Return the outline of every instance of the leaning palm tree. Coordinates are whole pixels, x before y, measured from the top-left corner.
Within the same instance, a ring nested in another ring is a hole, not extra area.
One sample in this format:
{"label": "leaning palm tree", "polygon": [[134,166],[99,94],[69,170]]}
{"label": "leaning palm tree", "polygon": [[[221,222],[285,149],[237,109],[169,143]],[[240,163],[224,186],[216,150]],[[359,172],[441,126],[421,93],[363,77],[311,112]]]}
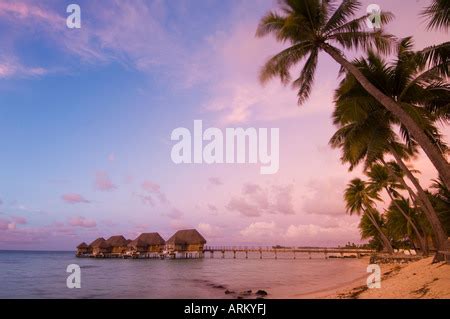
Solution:
{"label": "leaning palm tree", "polygon": [[391,201],[391,205],[395,206],[395,212],[399,212],[403,217],[407,225],[413,232],[419,244],[422,253],[426,255],[428,253],[425,239],[420,232],[416,224],[408,213],[410,211],[405,209],[403,203],[397,199],[401,198],[401,196],[397,190],[401,190],[404,188],[402,184],[398,182],[397,176],[390,174],[389,169],[385,162],[385,165],[379,164],[375,164],[371,166],[370,170],[365,173],[369,178],[369,186],[376,192],[383,190],[385,190]]}
{"label": "leaning palm tree", "polygon": [[[354,19],[350,19],[361,6],[360,2],[356,0],[344,0],[337,8],[335,2],[330,0],[279,0],[281,14],[272,10],[262,18],[257,29],[256,36],[262,37],[272,33],[279,42],[289,42],[289,47],[269,59],[261,70],[260,79],[263,83],[274,77],[279,77],[284,84],[291,82],[290,69],[302,61],[305,61],[299,76],[291,84],[298,89],[298,101],[301,105],[310,95],[320,52],[325,52],[330,56],[356,79],[366,91],[378,101],[400,121],[421,146],[442,177],[446,185],[450,187],[450,165],[434,143],[421,128],[412,115],[391,97],[381,91],[363,75],[357,67],[348,61],[343,53],[342,49],[366,49],[374,47],[381,52],[389,52],[393,42],[393,36],[386,34],[382,29],[366,31],[366,21],[369,15]],[[387,12],[380,12],[380,20],[383,25],[393,19],[393,15]]]}
{"label": "leaning palm tree", "polygon": [[377,228],[371,220],[375,220],[376,224],[381,226],[379,227],[384,229],[384,223],[383,216],[376,210],[372,212],[372,217],[367,214],[363,214],[359,223],[358,227],[360,231],[361,239],[365,240],[370,239],[369,244],[370,246],[374,246],[377,250],[381,250],[384,246],[382,239],[380,238],[380,234]]}
{"label": "leaning palm tree", "polygon": [[[386,154],[393,155],[398,165],[413,184],[417,191],[417,197],[431,226],[440,250],[445,250],[447,246],[447,236],[440,220],[424,190],[417,179],[404,162],[417,152],[416,141],[402,124],[372,96],[368,95],[352,74],[347,74],[336,91],[335,96],[336,107],[333,114],[334,122],[339,128],[330,141],[331,146],[342,150],[342,161],[350,164],[350,170],[364,161],[366,170],[377,161],[382,161]],[[424,132],[435,141],[435,145],[444,152],[447,148],[434,124],[436,117],[421,105],[433,102],[433,95],[431,91],[435,88],[443,92],[447,89],[432,81],[432,75],[426,82],[427,74],[416,80],[415,63],[421,63],[410,50],[411,42],[408,38],[401,41],[396,62],[391,65],[375,54],[370,51],[367,59],[359,59],[354,62],[355,66],[384,92],[393,97],[413,114],[417,114],[417,118]],[[399,127],[403,141],[399,141],[396,127]]]}
{"label": "leaning palm tree", "polygon": [[377,222],[376,213],[376,209],[374,208],[375,200],[380,200],[378,194],[369,188],[367,186],[366,182],[358,178],[355,178],[348,184],[344,194],[344,200],[345,198],[347,212],[351,215],[355,213],[359,215],[363,214],[370,220],[373,225],[377,230],[386,250],[390,253],[393,253],[393,249],[391,244],[385,233],[383,231],[380,224]]}
{"label": "leaning palm tree", "polygon": [[[410,240],[414,245],[418,243],[422,252],[428,250],[426,242],[423,242],[425,234],[418,233],[412,226],[420,223],[419,212],[412,207],[410,201],[402,197],[400,197],[392,201],[385,215],[386,221],[386,227],[388,230],[390,235],[399,240],[402,240],[406,238]],[[422,248],[424,244],[426,248]]]}
{"label": "leaning palm tree", "polygon": [[[415,210],[424,213],[420,215],[420,223],[416,224],[419,226],[421,232],[427,235],[432,235],[432,231],[427,220],[427,215],[434,212],[428,210],[426,205],[421,198],[414,191],[409,184],[406,183],[405,178],[406,173],[404,169],[398,164],[394,161],[389,161],[387,162],[383,162],[384,167],[388,170],[390,175],[393,179],[397,180],[404,190],[406,190],[409,195],[409,197],[412,201]],[[420,171],[407,168],[411,174],[421,173]],[[435,209],[434,213],[436,213],[441,221],[442,221],[441,217]],[[435,208],[435,205],[430,202],[431,206]]]}

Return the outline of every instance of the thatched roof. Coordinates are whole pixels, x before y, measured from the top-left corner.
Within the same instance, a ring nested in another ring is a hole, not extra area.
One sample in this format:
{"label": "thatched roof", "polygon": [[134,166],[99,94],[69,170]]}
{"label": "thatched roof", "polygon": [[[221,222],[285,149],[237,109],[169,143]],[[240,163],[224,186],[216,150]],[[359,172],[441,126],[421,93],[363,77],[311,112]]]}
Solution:
{"label": "thatched roof", "polygon": [[145,247],[155,245],[164,245],[165,243],[164,239],[158,233],[154,232],[156,233],[143,233],[136,238],[136,239],[132,241],[127,245],[130,247]]}
{"label": "thatched roof", "polygon": [[93,241],[89,246],[92,248],[109,248],[110,246],[103,237],[100,237]]}
{"label": "thatched roof", "polygon": [[107,241],[106,239],[106,243],[113,247],[122,247],[127,246],[128,243],[124,236],[120,235],[115,235],[117,236],[111,236]]}
{"label": "thatched roof", "polygon": [[84,242],[83,242],[76,247],[78,249],[88,248],[88,245]]}
{"label": "thatched roof", "polygon": [[173,236],[168,239],[166,243],[169,244],[205,244],[206,242],[205,238],[195,229],[188,229],[186,230],[180,230],[176,232]]}

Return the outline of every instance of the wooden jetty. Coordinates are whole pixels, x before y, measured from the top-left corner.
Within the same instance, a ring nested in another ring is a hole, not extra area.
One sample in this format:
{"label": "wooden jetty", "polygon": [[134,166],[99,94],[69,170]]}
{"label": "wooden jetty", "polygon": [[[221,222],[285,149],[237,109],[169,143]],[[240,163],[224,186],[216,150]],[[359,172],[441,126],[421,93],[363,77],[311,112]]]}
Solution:
{"label": "wooden jetty", "polygon": [[76,257],[104,258],[145,259],[188,259],[209,257],[213,258],[217,255],[221,255],[222,258],[243,258],[247,259],[252,258],[264,259],[262,258],[289,259],[304,258],[306,253],[307,258],[312,259],[312,256],[322,256],[326,259],[331,258],[360,258],[361,256],[374,254],[375,250],[352,248],[299,247],[271,246],[265,247],[259,246],[255,247],[241,246],[207,246],[205,238],[196,229],[184,229],[178,231],[166,241],[157,232],[140,234],[136,239],[130,240],[121,235],[115,235],[106,240],[102,237],[96,239],[90,244],[82,243],[77,246]]}
{"label": "wooden jetty", "polygon": [[225,258],[226,255],[232,254],[232,258],[236,259],[238,254],[240,255],[244,255],[247,260],[250,253],[259,254],[259,258],[262,259],[264,254],[270,254],[277,260],[279,255],[290,255],[291,259],[296,259],[299,254],[308,254],[308,258],[311,259],[313,254],[323,255],[325,259],[332,258],[360,258],[363,256],[372,254],[376,251],[367,249],[332,248],[300,247],[254,247],[232,246],[205,246],[203,250],[203,254],[209,253],[209,258],[214,258],[215,254],[219,254],[221,258]]}

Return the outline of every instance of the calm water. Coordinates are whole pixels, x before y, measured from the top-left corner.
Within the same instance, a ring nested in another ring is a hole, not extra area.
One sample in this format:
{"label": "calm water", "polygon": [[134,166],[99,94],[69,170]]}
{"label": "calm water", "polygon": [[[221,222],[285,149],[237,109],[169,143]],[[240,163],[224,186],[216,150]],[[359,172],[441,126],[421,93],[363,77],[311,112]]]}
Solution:
{"label": "calm water", "polygon": [[[75,258],[73,252],[34,252],[0,251],[0,298],[236,298],[237,294],[225,295],[225,288],[237,292],[262,289],[267,291],[270,298],[294,298],[297,294],[309,293],[347,283],[366,275],[367,261],[354,259],[323,259],[323,255],[313,256],[312,260],[300,255],[294,260],[289,256],[278,256],[277,260],[269,257],[260,260],[258,256],[249,255],[249,259],[234,259],[208,258],[193,260],[140,260]],[[70,264],[78,264],[81,268],[81,289],[67,289],[66,284],[66,267]]]}

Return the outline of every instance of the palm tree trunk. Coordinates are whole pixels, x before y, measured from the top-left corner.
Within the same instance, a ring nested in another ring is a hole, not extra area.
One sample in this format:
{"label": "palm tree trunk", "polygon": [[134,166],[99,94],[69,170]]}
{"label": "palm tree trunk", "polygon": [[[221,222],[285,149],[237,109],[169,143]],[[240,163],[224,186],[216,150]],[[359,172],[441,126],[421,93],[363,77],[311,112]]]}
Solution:
{"label": "palm tree trunk", "polygon": [[375,86],[362,74],[358,68],[351,63],[337,50],[328,44],[324,44],[322,47],[324,51],[330,55],[333,59],[354,76],[363,88],[378,101],[389,111],[397,117],[399,121],[403,124],[414,138],[420,145],[441,176],[445,185],[450,189],[450,165],[442,154],[416,122],[413,120],[405,110],[391,98],[386,95]]}
{"label": "palm tree trunk", "polygon": [[[405,181],[403,177],[397,175],[387,163],[385,162],[383,158],[380,159],[383,164],[387,169],[390,175],[394,177],[407,190],[410,198],[414,205],[414,208],[416,211],[420,211],[427,216],[427,214],[425,205],[416,194],[412,189]],[[425,245],[425,250],[428,255],[428,252],[427,231],[419,224],[418,226],[419,226],[422,231]],[[419,203],[420,205],[417,204]]]}
{"label": "palm tree trunk", "polygon": [[[426,217],[427,215],[427,209],[425,205],[421,200],[415,193],[402,177],[398,177],[398,179],[402,185],[407,190],[414,205],[414,208],[419,211],[420,210]],[[422,231],[425,237],[427,236],[427,232],[425,228],[419,224],[420,228]],[[428,250],[428,244],[427,246],[427,252]]]}
{"label": "palm tree trunk", "polygon": [[[425,205],[420,199],[414,192],[411,188],[405,181],[402,177],[398,177],[398,179],[403,186],[407,190],[414,205],[414,209],[418,211],[421,211],[427,217],[427,213]],[[420,230],[421,230],[424,235],[426,246],[426,251],[429,252],[428,243],[427,235],[428,237],[428,232],[424,226],[419,223]]]}
{"label": "palm tree trunk", "polygon": [[[397,179],[401,184],[407,191],[408,192],[416,210],[419,210],[426,215],[427,215],[426,209],[427,209],[425,204],[415,193],[412,189],[405,181],[403,177],[397,177]],[[389,170],[391,175],[395,175],[389,167],[388,166],[388,170]],[[426,233],[425,230],[424,233]]]}
{"label": "palm tree trunk", "polygon": [[363,212],[367,213],[367,215],[369,219],[375,227],[379,233],[385,247],[388,251],[389,254],[392,254],[394,251],[392,246],[389,240],[380,227],[373,216],[370,212],[369,209],[367,209]]}
{"label": "palm tree trunk", "polygon": [[447,235],[437,214],[428,197],[418,181],[405,164],[402,159],[399,155],[394,148],[390,147],[390,151],[396,160],[399,165],[406,175],[410,179],[417,191],[417,195],[424,204],[426,209],[424,211],[429,222],[433,230],[436,239],[437,245],[437,250],[443,251],[447,250]]}
{"label": "palm tree trunk", "polygon": [[419,242],[420,248],[422,252],[423,255],[427,255],[428,253],[426,250],[425,241],[415,224],[410,217],[397,202],[394,198],[390,190],[386,187],[385,189],[392,202],[397,208],[401,213],[406,220],[411,226]]}
{"label": "palm tree trunk", "polygon": [[[411,188],[405,181],[403,177],[397,176],[397,175],[392,169],[384,160],[382,157],[381,161],[383,164],[387,169],[390,175],[397,179],[407,191],[409,194],[411,199],[415,205],[415,208],[417,208],[417,202],[420,202],[420,200],[415,193]],[[425,209],[423,206],[425,205],[421,202],[422,206],[421,206],[421,210]]]}

